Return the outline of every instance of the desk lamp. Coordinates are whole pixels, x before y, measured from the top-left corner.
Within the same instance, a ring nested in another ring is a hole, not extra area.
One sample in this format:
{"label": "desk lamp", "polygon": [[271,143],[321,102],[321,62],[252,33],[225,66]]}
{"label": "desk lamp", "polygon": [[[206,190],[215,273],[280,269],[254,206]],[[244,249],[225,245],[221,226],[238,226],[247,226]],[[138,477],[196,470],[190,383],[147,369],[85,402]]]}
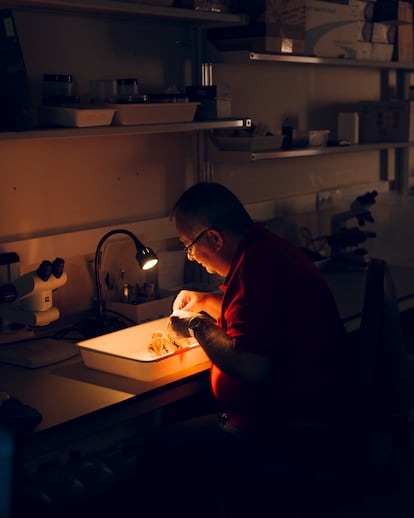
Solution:
{"label": "desk lamp", "polygon": [[97,295],[98,322],[102,323],[104,316],[103,304],[100,279],[101,249],[103,244],[108,238],[117,233],[129,236],[135,244],[137,252],[136,255],[136,259],[141,269],[145,271],[152,269],[158,263],[158,259],[154,251],[141,243],[133,233],[125,229],[115,229],[105,234],[98,243],[96,251],[94,263],[95,279]]}

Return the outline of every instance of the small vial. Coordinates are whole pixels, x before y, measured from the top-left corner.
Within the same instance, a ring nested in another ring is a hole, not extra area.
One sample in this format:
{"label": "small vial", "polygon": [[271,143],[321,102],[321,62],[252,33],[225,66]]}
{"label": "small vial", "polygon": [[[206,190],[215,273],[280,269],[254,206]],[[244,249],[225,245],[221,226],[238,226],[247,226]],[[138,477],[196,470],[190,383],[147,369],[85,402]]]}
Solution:
{"label": "small vial", "polygon": [[42,99],[44,104],[58,104],[67,103],[69,99],[74,98],[74,89],[73,76],[70,74],[43,74],[42,93]]}
{"label": "small vial", "polygon": [[293,127],[289,119],[286,119],[283,124],[282,127],[282,133],[284,136],[282,146],[283,149],[291,149],[293,146]]}
{"label": "small vial", "polygon": [[138,80],[135,78],[124,78],[122,79],[117,79],[117,94],[119,99],[128,99],[137,96],[138,92]]}

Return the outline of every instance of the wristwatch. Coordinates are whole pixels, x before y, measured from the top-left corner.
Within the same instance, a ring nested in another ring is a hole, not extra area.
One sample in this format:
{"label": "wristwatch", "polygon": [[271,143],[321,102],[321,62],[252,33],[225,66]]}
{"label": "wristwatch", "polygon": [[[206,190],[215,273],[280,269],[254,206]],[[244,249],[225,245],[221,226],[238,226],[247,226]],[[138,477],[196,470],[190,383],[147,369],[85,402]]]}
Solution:
{"label": "wristwatch", "polygon": [[195,331],[201,327],[202,325],[202,320],[200,317],[196,316],[191,318],[188,324],[188,330],[191,337],[195,337]]}

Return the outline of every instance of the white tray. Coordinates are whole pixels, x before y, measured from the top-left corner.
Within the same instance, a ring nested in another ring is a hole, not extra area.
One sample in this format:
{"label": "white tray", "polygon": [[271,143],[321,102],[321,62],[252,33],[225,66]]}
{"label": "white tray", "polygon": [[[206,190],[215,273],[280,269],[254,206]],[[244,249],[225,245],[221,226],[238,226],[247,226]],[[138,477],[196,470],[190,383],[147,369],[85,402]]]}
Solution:
{"label": "white tray", "polygon": [[115,114],[112,123],[114,125],[130,125],[151,124],[162,123],[189,122],[193,121],[196,109],[199,103],[187,102],[180,102],[178,103],[150,103],[128,104],[108,104],[107,106],[115,109]]}
{"label": "white tray", "polygon": [[84,127],[107,126],[111,124],[115,111],[113,108],[73,108],[54,106],[41,106],[39,114],[40,123],[49,125],[69,127]]}
{"label": "white tray", "polygon": [[149,381],[177,373],[187,368],[206,362],[208,358],[201,346],[196,343],[172,353],[167,354],[163,356],[155,357],[147,350],[154,331],[165,331],[167,326],[168,318],[163,318],[83,341],[77,343],[84,363],[87,367],[143,381]]}

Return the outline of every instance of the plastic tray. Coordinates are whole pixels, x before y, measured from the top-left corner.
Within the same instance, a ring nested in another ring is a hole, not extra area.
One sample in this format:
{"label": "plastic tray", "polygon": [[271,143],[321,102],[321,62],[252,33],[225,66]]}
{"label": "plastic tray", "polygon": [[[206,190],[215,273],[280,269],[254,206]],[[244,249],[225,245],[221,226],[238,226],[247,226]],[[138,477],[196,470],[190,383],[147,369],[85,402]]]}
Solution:
{"label": "plastic tray", "polygon": [[149,103],[127,104],[108,104],[107,106],[116,109],[112,124],[115,125],[134,125],[164,123],[185,122],[193,121],[196,109],[199,103],[187,102],[181,102],[177,103]]}
{"label": "plastic tray", "polygon": [[40,109],[39,116],[40,122],[47,125],[69,127],[84,127],[107,126],[111,124],[115,111],[113,108],[73,108],[53,106],[42,106]]}
{"label": "plastic tray", "polygon": [[83,341],[77,343],[84,363],[87,367],[143,381],[149,381],[177,373],[187,368],[206,362],[208,358],[201,346],[196,342],[190,346],[162,356],[155,357],[147,350],[154,331],[165,331],[167,326],[168,318],[163,318]]}

